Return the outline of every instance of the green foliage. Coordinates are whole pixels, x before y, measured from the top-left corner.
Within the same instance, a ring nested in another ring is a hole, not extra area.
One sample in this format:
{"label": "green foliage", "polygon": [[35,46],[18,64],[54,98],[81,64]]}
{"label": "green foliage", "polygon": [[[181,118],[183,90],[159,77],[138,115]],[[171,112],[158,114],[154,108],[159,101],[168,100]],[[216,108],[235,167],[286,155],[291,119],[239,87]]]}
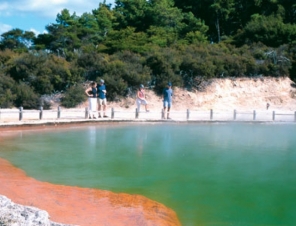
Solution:
{"label": "green foliage", "polygon": [[288,51],[291,61],[291,66],[289,71],[290,79],[296,83],[296,72],[295,74],[296,70],[296,45],[290,45]]}
{"label": "green foliage", "polygon": [[151,72],[150,68],[144,65],[144,63],[145,59],[138,54],[133,53],[129,51],[125,51],[123,52],[119,52],[114,55],[111,59],[116,61],[118,59],[121,63],[117,64],[120,68],[119,72],[120,77],[128,84],[128,86],[134,87],[138,87],[141,84],[145,84],[151,81],[151,75],[150,77]]}
{"label": "green foliage", "polygon": [[55,91],[59,91],[63,90],[67,87],[77,82],[81,81],[81,78],[76,74],[71,66],[65,59],[57,57],[53,55],[49,55],[41,52],[34,53],[28,53],[20,55],[19,57],[15,59],[9,70],[10,75],[17,81],[25,82],[27,84],[33,87],[36,92],[40,94],[49,94]]}
{"label": "green foliage", "polygon": [[161,49],[157,48],[153,48],[147,57],[146,64],[151,68],[152,72],[152,80],[151,82],[154,87],[155,91],[159,92],[158,93],[162,92],[163,87],[166,86],[167,82],[171,82],[176,86],[182,86],[182,79],[180,75],[179,76],[181,62],[180,53],[178,50],[170,48]]}
{"label": "green foliage", "polygon": [[183,43],[188,45],[189,44],[195,44],[204,43],[208,42],[207,39],[208,38],[199,31],[194,31],[196,32],[188,32],[185,37]]}
{"label": "green foliage", "polygon": [[94,9],[92,12],[95,17],[98,24],[99,28],[100,35],[104,38],[106,37],[109,32],[110,31],[112,30],[114,21],[117,18],[114,16],[114,12],[110,9],[112,7],[109,5],[104,4],[106,3],[100,3],[98,9]]}
{"label": "green foliage", "polygon": [[93,52],[87,52],[83,53],[78,57],[77,62],[79,69],[85,80],[91,80],[93,81],[97,79],[97,77],[101,77],[103,76],[105,71],[106,71],[106,67],[108,63],[109,59],[109,55],[105,54],[103,54],[92,51]]}
{"label": "green foliage", "polygon": [[18,107],[22,107],[25,109],[37,109],[41,106],[40,97],[41,96],[38,96],[30,86],[24,83],[21,83],[17,85],[15,91],[17,97],[16,98],[14,102],[15,106]]}
{"label": "green foliage", "polygon": [[[109,75],[108,73],[102,78],[104,78],[106,86],[107,92],[107,98],[112,101],[117,100],[121,97],[126,95],[128,86],[127,84],[121,77],[111,73]],[[116,65],[115,66],[116,68]]]}
{"label": "green foliage", "polygon": [[70,14],[69,10],[67,9],[63,9],[60,14],[59,12],[57,15],[56,22],[61,25],[65,27],[72,26],[76,24],[77,24],[78,17],[77,17],[75,13],[71,15]]}
{"label": "green foliage", "polygon": [[84,89],[82,85],[76,85],[72,86],[65,92],[63,97],[61,100],[62,107],[63,106],[67,108],[73,108],[77,106],[79,104],[85,101],[87,98],[85,94]]}
{"label": "green foliage", "polygon": [[9,66],[11,62],[11,60],[15,58],[16,55],[17,54],[12,51],[8,49],[3,50],[5,51],[0,51],[0,69],[1,71],[6,70]]}
{"label": "green foliage", "polygon": [[148,42],[152,43],[154,45],[162,47],[166,47],[167,46],[172,42],[171,37],[173,36],[172,33],[173,32],[168,32],[165,28],[161,27],[152,26],[147,30],[148,38]]}
{"label": "green foliage", "polygon": [[[114,59],[110,60],[106,68],[106,70],[103,77],[102,77],[105,81],[107,91],[107,95],[108,99],[112,100],[116,100],[118,96],[124,96],[126,93],[128,86],[127,82],[123,79],[122,75],[125,73],[124,70],[124,64],[122,61],[115,57]],[[97,81],[98,82],[100,78],[98,78]]]}
{"label": "green foliage", "polygon": [[115,3],[114,11],[114,15],[116,19],[116,28],[119,30],[124,29],[128,27],[134,27],[138,33],[140,31],[145,31],[150,25],[151,21],[149,19],[149,9],[150,7],[148,1],[144,0],[136,0],[132,1],[128,0],[116,0]]}
{"label": "green foliage", "polygon": [[14,102],[16,98],[16,94],[14,93],[15,87],[15,81],[10,77],[3,74],[0,74],[0,108],[9,108],[13,107],[13,102]]}
{"label": "green foliage", "polygon": [[129,50],[138,53],[143,53],[147,51],[149,47],[149,46],[147,42],[147,36],[145,33],[141,32],[135,32],[135,28],[131,27],[127,27],[126,29],[122,29],[118,31],[116,30],[110,31],[109,34],[104,43],[108,48],[108,53],[113,53],[118,51]]}
{"label": "green foliage", "polygon": [[23,52],[27,52],[33,43],[33,40],[35,36],[33,32],[29,31],[24,31],[20,29],[13,29],[13,30],[6,32],[1,35],[2,38],[0,40],[0,50],[10,49],[20,53]]}
{"label": "green foliage", "polygon": [[[296,5],[293,1],[281,0],[248,1],[242,0],[150,0],[116,0],[113,9],[110,4],[100,3],[98,8],[78,16],[66,9],[57,14],[56,21],[46,26],[48,33],[39,35],[35,37],[34,33],[15,29],[2,34],[0,41],[0,105],[4,107],[21,106],[28,108],[35,108],[40,106],[39,97],[45,94],[49,95],[58,91],[66,91],[63,100],[63,106],[73,107],[85,99],[84,92],[78,85],[86,81],[104,79],[107,87],[107,99],[115,100],[142,84],[152,87],[160,93],[169,80],[175,86],[190,88],[199,86],[200,82],[213,78],[249,76],[247,77],[268,76],[290,76],[295,81],[294,73],[296,66],[295,48],[296,32]],[[41,103],[44,107],[48,108],[47,103]]]}
{"label": "green foliage", "polygon": [[296,25],[288,24],[283,24],[282,18],[278,17],[272,16],[267,17],[258,15],[254,15],[251,21],[248,23],[243,31],[237,35],[236,40],[237,44],[242,44],[246,43],[247,44],[252,43],[261,42],[268,46],[273,47],[277,47],[285,43],[291,43],[295,42],[296,36]]}

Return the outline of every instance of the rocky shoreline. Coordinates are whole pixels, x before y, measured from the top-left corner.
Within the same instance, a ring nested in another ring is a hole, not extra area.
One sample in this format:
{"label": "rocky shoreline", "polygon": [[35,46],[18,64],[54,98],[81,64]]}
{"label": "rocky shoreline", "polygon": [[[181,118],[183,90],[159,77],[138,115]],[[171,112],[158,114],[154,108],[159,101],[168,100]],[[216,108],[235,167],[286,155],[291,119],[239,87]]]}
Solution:
{"label": "rocky shoreline", "polygon": [[63,224],[54,222],[50,220],[50,218],[49,214],[45,211],[34,207],[17,204],[13,202],[5,196],[0,195],[0,226],[28,226],[26,225],[34,226],[71,226],[68,224]]}

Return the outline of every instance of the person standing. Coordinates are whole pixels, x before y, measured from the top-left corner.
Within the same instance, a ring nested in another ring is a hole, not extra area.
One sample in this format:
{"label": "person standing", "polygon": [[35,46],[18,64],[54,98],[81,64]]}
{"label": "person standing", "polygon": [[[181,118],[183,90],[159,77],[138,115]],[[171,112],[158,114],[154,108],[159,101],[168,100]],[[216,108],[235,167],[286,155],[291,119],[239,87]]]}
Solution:
{"label": "person standing", "polygon": [[90,120],[92,115],[95,120],[96,116],[95,118],[95,113],[97,110],[97,83],[95,82],[91,82],[89,88],[86,89],[85,92],[88,97],[89,105],[89,118]]}
{"label": "person standing", "polygon": [[141,84],[138,91],[137,92],[137,97],[136,101],[138,112],[140,111],[140,106],[142,105],[146,106],[145,107],[146,112],[149,112],[148,107],[148,103],[146,99],[145,94],[144,85]]}
{"label": "person standing", "polygon": [[104,80],[102,79],[100,80],[100,84],[97,88],[98,96],[98,113],[99,111],[98,117],[100,118],[102,117],[101,114],[101,110],[103,110],[103,117],[108,117],[106,114],[106,107],[107,103],[106,96],[106,88],[104,82]]}
{"label": "person standing", "polygon": [[163,93],[163,100],[164,114],[164,118],[165,120],[166,108],[167,110],[167,119],[172,119],[169,116],[170,110],[172,105],[172,101],[173,91],[171,87],[172,87],[172,85],[170,82],[168,83],[166,88],[164,88]]}

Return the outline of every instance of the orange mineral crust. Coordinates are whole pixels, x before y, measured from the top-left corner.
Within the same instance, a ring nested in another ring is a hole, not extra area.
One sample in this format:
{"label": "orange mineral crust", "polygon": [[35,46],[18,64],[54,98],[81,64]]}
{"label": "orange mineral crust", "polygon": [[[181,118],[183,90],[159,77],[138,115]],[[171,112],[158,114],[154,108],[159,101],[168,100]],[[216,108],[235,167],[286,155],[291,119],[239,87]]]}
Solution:
{"label": "orange mineral crust", "polygon": [[164,225],[169,226],[181,225],[177,217],[175,212],[161,204],[140,195],[132,195],[95,189],[83,188],[52,184],[45,182],[41,182],[27,176],[25,172],[15,167],[6,160],[0,158],[0,194],[6,196],[14,202],[24,205],[36,207],[47,211],[50,216],[50,220],[61,223],[85,226],[89,226],[93,225],[98,226],[102,225],[123,226],[123,225],[134,226],[144,225],[149,226],[153,225],[158,226]]}

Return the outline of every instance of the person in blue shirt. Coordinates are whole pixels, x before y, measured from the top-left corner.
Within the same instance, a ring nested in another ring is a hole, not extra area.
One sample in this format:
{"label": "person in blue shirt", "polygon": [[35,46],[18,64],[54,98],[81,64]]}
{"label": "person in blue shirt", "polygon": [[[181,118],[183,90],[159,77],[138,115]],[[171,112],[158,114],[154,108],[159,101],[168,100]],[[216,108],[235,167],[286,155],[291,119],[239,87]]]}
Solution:
{"label": "person in blue shirt", "polygon": [[164,88],[163,93],[163,100],[164,114],[164,118],[165,120],[166,108],[167,110],[167,119],[172,119],[169,116],[170,110],[172,105],[172,101],[173,91],[171,87],[172,87],[172,85],[170,82],[168,83],[166,88]]}
{"label": "person in blue shirt", "polygon": [[102,78],[99,83],[100,83],[98,87],[97,86],[98,98],[98,110],[99,114],[98,117],[100,118],[102,117],[101,112],[102,109],[103,111],[103,117],[109,117],[106,114],[106,108],[107,104],[106,95],[107,91],[106,93],[106,88],[104,82],[104,81]]}

